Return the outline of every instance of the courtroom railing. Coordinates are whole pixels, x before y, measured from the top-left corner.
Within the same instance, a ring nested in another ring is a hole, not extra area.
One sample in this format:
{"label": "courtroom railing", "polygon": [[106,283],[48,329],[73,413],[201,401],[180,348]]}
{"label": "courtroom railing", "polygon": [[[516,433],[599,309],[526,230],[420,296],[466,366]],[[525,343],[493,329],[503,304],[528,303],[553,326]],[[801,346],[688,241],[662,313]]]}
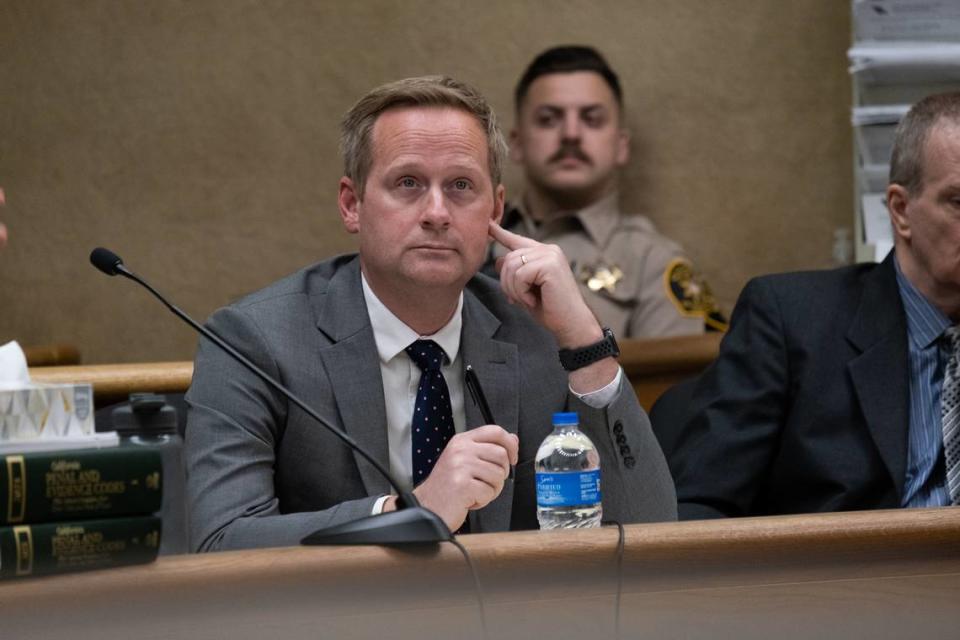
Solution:
{"label": "courtroom railing", "polygon": [[[620,361],[643,407],[649,409],[662,392],[677,382],[695,375],[704,369],[716,356],[722,334],[711,333],[703,335],[620,341],[621,353]],[[191,361],[40,367],[31,367],[30,373],[33,380],[44,382],[91,382],[94,386],[95,402],[98,407],[126,400],[129,394],[134,392],[181,393],[186,391],[191,381],[193,366]]]}
{"label": "courtroom railing", "polygon": [[32,367],[43,366],[76,365],[80,363],[81,359],[80,352],[74,345],[66,344],[52,344],[46,345],[24,346],[23,350],[28,366]]}
{"label": "courtroom railing", "polygon": [[664,391],[678,382],[696,375],[705,369],[716,357],[723,334],[715,332],[701,335],[629,340],[619,341],[621,349],[620,362],[634,389],[642,406],[648,411]]}
{"label": "courtroom railing", "polygon": [[44,367],[31,367],[30,372],[31,379],[38,382],[88,382],[93,384],[95,407],[101,407],[126,400],[131,392],[179,393],[186,392],[192,378],[193,364],[190,360],[179,362],[165,362]]}

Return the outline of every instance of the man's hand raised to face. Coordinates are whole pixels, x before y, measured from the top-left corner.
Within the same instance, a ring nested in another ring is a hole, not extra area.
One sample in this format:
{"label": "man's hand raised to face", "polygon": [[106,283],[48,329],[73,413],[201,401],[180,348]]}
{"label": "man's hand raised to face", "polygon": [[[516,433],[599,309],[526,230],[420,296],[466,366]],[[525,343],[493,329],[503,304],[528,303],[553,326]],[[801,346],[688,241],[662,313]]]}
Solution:
{"label": "man's hand raised to face", "polygon": [[555,245],[544,244],[506,230],[491,221],[489,228],[489,236],[510,251],[497,260],[496,267],[500,276],[501,287],[510,302],[526,309],[536,321],[552,333],[561,347],[574,348],[594,342],[602,337],[602,329],[582,297],[567,260],[561,249]]}
{"label": "man's hand raised to face", "polygon": [[[603,337],[602,328],[583,298],[566,257],[558,246],[544,244],[506,230],[491,220],[489,227],[489,236],[508,250],[507,254],[497,260],[496,267],[500,276],[501,287],[510,302],[526,309],[536,321],[552,333],[561,348],[578,348],[595,343]],[[576,392],[583,393],[594,391],[613,381],[619,367],[611,357],[570,373],[570,385]]]}

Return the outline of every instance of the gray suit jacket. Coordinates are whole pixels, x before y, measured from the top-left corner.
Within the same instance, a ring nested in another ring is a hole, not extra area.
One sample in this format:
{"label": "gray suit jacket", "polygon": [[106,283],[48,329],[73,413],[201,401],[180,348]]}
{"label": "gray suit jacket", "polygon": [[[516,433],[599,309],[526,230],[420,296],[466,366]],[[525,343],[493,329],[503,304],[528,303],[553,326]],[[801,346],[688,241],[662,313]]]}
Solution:
{"label": "gray suit jacket", "polygon": [[[193,548],[203,550],[292,545],[314,530],[369,515],[377,497],[390,492],[388,483],[373,467],[315,421],[206,340],[201,340],[188,400],[190,406],[185,445]],[[599,449],[602,461],[604,517],[625,523],[676,519],[676,500],[672,481],[647,419],[628,386],[606,410],[592,409],[568,393],[567,376],[558,363],[554,339],[525,313],[508,304],[493,279],[477,275],[465,291],[462,338],[463,362],[475,368],[499,425],[520,437],[520,461],[514,483],[507,482],[500,496],[483,509],[470,514],[471,532],[537,528],[533,460],[540,442],[551,429],[551,412],[569,409],[580,413],[582,427]],[[377,352],[361,288],[358,258],[343,256],[313,265],[213,314],[207,325],[360,444],[385,466],[389,466],[384,399]],[[468,427],[484,424],[477,408],[467,400],[465,408]]]}

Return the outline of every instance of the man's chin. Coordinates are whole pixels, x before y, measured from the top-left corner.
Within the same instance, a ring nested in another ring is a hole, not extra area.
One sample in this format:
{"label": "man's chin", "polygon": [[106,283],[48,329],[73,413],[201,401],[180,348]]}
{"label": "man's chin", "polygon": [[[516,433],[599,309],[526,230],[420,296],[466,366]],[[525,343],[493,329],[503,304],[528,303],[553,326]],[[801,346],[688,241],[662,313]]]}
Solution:
{"label": "man's chin", "polygon": [[405,270],[408,280],[417,286],[433,289],[441,289],[463,287],[473,274],[467,275],[464,267],[460,263],[455,264],[440,262],[427,262],[421,261]]}

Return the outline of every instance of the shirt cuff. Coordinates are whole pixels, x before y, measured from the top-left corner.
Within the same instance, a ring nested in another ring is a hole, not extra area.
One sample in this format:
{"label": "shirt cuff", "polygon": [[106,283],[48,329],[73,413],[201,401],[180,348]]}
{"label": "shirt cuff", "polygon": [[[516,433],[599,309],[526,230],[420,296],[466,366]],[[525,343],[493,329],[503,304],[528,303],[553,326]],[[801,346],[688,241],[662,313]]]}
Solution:
{"label": "shirt cuff", "polygon": [[617,373],[613,381],[600,389],[588,393],[582,394],[577,392],[570,387],[570,391],[579,399],[589,406],[595,409],[603,409],[609,406],[619,395],[621,389],[623,374],[622,367],[618,367]]}
{"label": "shirt cuff", "polygon": [[382,513],[383,507],[386,501],[391,495],[383,495],[378,498],[376,502],[375,502],[371,511],[371,515],[378,515]]}

